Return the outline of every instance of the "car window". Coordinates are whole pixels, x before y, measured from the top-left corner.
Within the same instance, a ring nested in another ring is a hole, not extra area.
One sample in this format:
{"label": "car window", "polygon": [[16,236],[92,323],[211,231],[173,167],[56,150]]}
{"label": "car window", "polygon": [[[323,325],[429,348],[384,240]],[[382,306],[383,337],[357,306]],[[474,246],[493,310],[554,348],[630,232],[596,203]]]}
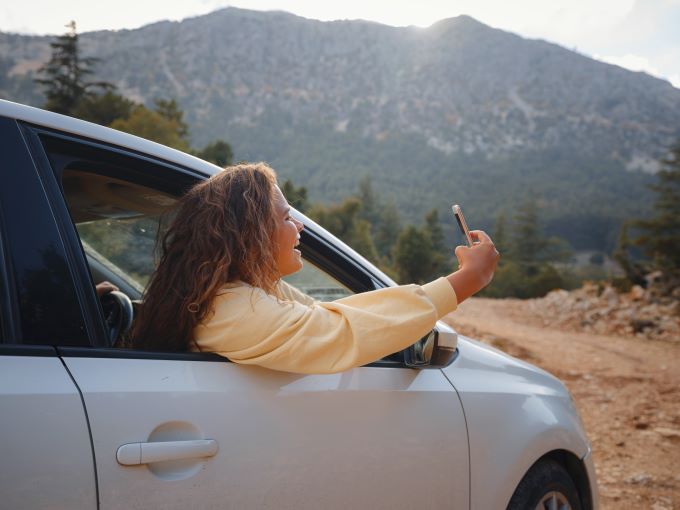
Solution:
{"label": "car window", "polygon": [[[55,175],[59,183],[70,217],[77,233],[74,242],[79,242],[94,285],[106,280],[118,286],[123,293],[134,300],[142,300],[143,291],[157,265],[156,241],[160,231],[169,224],[174,204],[183,193],[201,177],[140,155],[63,136],[54,136],[42,133],[40,137]],[[300,272],[285,278],[288,282],[313,298],[322,301],[329,301],[374,288],[369,276],[360,270],[345,256],[340,256],[335,248],[317,236],[303,231],[303,253],[309,256]],[[106,314],[100,305],[101,316],[97,320],[106,320]]]}
{"label": "car window", "polygon": [[[117,281],[122,278],[139,293],[143,290],[155,268],[154,249],[159,228],[165,215],[176,202],[176,197],[152,188],[120,179],[79,169],[65,169],[62,176],[62,184],[67,204],[89,262],[95,284],[104,279]],[[93,272],[93,259],[99,261],[98,270]]]}
{"label": "car window", "polygon": [[320,301],[331,301],[354,294],[349,288],[333,277],[312,263],[306,260],[301,270],[293,274],[282,278],[288,283],[294,286],[299,290],[311,297]]}
{"label": "car window", "polygon": [[70,264],[70,254],[48,198],[56,185],[51,175],[44,175],[37,158],[32,157],[16,123],[0,119],[0,137],[4,151],[0,175],[3,183],[0,187],[0,216],[2,227],[5,274],[3,285],[12,313],[6,320],[5,328],[12,326],[12,338],[5,338],[6,342],[36,345],[58,345],[89,346],[88,329],[77,288],[74,282],[74,273]]}

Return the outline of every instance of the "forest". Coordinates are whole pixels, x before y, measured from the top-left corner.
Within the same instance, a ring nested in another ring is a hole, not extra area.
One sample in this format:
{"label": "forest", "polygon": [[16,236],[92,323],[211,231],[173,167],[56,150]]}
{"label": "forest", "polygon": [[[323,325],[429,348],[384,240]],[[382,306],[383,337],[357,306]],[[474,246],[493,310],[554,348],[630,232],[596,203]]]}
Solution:
{"label": "forest", "polygon": [[[483,293],[489,297],[511,297],[528,298],[542,296],[554,288],[576,288],[585,280],[610,279],[623,290],[634,284],[644,284],[644,275],[654,269],[677,275],[680,262],[680,145],[662,163],[664,168],[653,178],[649,177],[650,214],[648,219],[622,222],[616,240],[609,234],[615,221],[604,213],[596,217],[580,216],[577,210],[572,219],[555,217],[544,213],[549,207],[549,194],[527,190],[517,196],[524,197],[491,221],[478,207],[471,207],[469,218],[472,228],[479,226],[472,218],[484,218],[480,225],[488,230],[502,256],[494,281]],[[420,221],[414,221],[413,209],[404,214],[393,197],[385,198],[376,193],[371,173],[366,173],[354,192],[331,203],[311,203],[307,187],[286,179],[279,185],[291,204],[336,235],[400,283],[422,283],[455,270],[458,264],[453,254],[455,245],[463,243],[454,231],[452,217],[442,217],[440,208],[431,207]],[[113,84],[88,79],[98,61],[80,55],[75,22],[68,33],[58,37],[51,43],[52,57],[40,70],[41,78],[37,81],[43,88],[47,99],[44,108],[134,134],[190,153],[221,166],[232,164],[233,150],[227,141],[217,139],[201,148],[191,148],[189,129],[181,109],[173,98],[157,98],[151,108],[120,95]],[[574,253],[585,225],[590,233],[606,237],[601,244],[601,250],[593,252],[586,264],[573,264]],[[563,229],[572,233],[564,237],[545,234],[553,229],[548,223],[567,221]],[[507,200],[508,189],[497,186],[492,188],[493,200]],[[480,177],[471,171],[465,186],[475,186]],[[610,256],[617,261],[618,271],[604,263]],[[587,177],[574,174],[572,179],[583,179],[583,190],[587,192]],[[404,143],[404,157],[414,157]],[[610,204],[600,204],[604,211]]]}

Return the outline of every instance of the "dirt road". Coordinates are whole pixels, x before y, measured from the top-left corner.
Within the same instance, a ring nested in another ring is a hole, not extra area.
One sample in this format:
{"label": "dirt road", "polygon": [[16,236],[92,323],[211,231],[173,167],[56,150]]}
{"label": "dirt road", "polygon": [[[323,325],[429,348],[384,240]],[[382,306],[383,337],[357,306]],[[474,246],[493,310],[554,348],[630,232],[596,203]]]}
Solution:
{"label": "dirt road", "polygon": [[462,303],[458,310],[447,318],[459,333],[485,341],[504,351],[544,368],[564,381],[573,395],[592,443],[600,490],[602,509],[644,509],[661,510],[680,509],[680,343],[643,340],[627,337],[604,336],[555,330],[547,327],[529,311],[528,303],[520,300],[496,300],[475,298]]}

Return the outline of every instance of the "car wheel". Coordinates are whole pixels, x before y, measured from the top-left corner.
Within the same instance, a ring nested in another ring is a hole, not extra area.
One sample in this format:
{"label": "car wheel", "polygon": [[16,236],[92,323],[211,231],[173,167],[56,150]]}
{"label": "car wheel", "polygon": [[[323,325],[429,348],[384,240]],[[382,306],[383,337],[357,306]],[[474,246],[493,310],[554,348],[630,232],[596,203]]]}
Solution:
{"label": "car wheel", "polygon": [[521,480],[506,510],[581,510],[580,499],[575,484],[564,467],[556,461],[549,459],[544,459],[534,465]]}

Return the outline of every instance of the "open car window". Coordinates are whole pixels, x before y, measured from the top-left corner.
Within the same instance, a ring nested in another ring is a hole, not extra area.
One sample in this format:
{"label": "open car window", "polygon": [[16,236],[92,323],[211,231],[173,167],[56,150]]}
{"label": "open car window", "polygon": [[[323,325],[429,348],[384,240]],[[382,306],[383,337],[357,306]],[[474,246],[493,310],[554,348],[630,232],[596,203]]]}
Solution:
{"label": "open car window", "polygon": [[67,169],[63,172],[62,183],[65,198],[88,260],[94,283],[106,280],[118,285],[122,283],[126,290],[134,290],[132,298],[139,299],[156,265],[154,254],[156,239],[163,217],[176,201],[175,197],[149,187],[115,178],[81,170]]}

